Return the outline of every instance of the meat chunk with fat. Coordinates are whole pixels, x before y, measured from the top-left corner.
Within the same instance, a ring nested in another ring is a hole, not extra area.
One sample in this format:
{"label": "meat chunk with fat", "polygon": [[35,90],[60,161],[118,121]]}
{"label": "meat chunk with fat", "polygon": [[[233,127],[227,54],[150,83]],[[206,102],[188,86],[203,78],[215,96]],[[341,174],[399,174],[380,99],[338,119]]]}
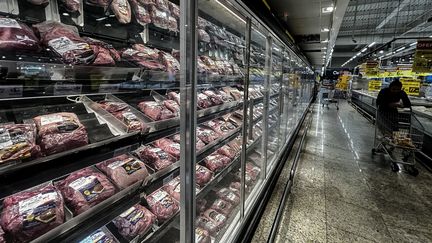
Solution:
{"label": "meat chunk with fat", "polygon": [[119,22],[119,23],[124,24],[130,23],[131,19],[131,8],[129,3],[128,0],[112,0],[111,5],[111,9]]}
{"label": "meat chunk with fat", "polygon": [[175,114],[161,104],[155,101],[143,101],[138,104],[138,107],[142,112],[155,121],[163,120],[173,118],[175,117]]}
{"label": "meat chunk with fat", "polygon": [[150,209],[160,222],[163,222],[169,219],[175,215],[179,210],[179,206],[177,201],[171,197],[168,193],[161,189],[158,189],[146,197],[146,199],[149,205]]}
{"label": "meat chunk with fat", "polygon": [[212,173],[210,170],[203,166],[197,164],[196,167],[196,182],[199,186],[203,186],[207,184],[212,178]]}
{"label": "meat chunk with fat", "polygon": [[39,41],[30,27],[12,18],[0,17],[0,50],[5,51],[15,51],[19,50],[36,51],[40,49]]}
{"label": "meat chunk with fat", "polygon": [[163,150],[177,159],[181,158],[180,157],[180,144],[171,140],[171,139],[166,138],[162,138],[155,141],[154,140],[154,145],[159,148]]}
{"label": "meat chunk with fat", "polygon": [[32,124],[6,124],[4,125],[0,125],[0,164],[5,162],[17,160],[22,160],[28,158],[34,158],[40,156],[40,147],[36,143],[37,132],[36,131],[36,126]]}
{"label": "meat chunk with fat", "polygon": [[116,227],[121,235],[127,239],[131,239],[139,235],[143,235],[150,229],[152,225],[156,223],[157,217],[149,210],[140,204],[136,204],[124,212],[119,216],[113,220],[113,223]]}
{"label": "meat chunk with fat", "polygon": [[169,166],[175,162],[175,159],[172,157],[166,152],[159,148],[149,145],[145,145],[140,147],[136,150],[134,152],[138,157],[151,167],[155,169],[156,170],[160,170],[165,168]]}

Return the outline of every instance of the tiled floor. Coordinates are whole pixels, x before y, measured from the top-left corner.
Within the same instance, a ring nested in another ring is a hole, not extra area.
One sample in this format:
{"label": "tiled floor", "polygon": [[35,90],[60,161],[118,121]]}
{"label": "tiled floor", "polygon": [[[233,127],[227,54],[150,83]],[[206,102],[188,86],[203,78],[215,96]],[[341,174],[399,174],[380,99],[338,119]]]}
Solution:
{"label": "tiled floor", "polygon": [[[303,151],[300,160],[291,194],[281,221],[277,242],[432,242],[432,174],[425,170],[421,165],[417,166],[420,171],[419,176],[413,177],[404,172],[395,173],[391,171],[388,163],[383,156],[372,156],[370,151],[373,145],[374,126],[359,115],[348,103],[342,103],[338,112],[333,106],[328,110],[315,104],[312,125],[308,132]],[[262,242],[266,240],[269,224],[274,217],[274,213],[265,213],[267,224],[260,225],[253,242]],[[276,188],[275,197],[281,193],[276,190],[283,190],[283,185]],[[274,203],[268,209],[274,211],[278,203]]]}

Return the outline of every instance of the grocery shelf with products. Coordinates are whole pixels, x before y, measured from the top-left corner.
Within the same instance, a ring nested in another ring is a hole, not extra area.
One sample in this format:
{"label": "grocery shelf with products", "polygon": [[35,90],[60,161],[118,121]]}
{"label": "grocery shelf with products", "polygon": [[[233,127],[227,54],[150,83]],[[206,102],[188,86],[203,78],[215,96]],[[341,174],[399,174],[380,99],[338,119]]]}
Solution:
{"label": "grocery shelf with products", "polygon": [[[192,29],[197,35],[188,35],[187,24],[180,25],[180,17],[190,10],[182,1],[154,0],[120,0],[108,1],[86,0],[5,0],[0,3],[0,195],[1,202],[0,242],[92,242],[98,240],[117,242],[175,242],[193,238],[197,242],[232,242],[238,237],[272,174],[288,141],[293,139],[310,102],[313,74],[304,62],[268,28],[242,6],[233,1],[197,1],[198,8],[197,25]],[[197,52],[186,49],[190,44]]]}

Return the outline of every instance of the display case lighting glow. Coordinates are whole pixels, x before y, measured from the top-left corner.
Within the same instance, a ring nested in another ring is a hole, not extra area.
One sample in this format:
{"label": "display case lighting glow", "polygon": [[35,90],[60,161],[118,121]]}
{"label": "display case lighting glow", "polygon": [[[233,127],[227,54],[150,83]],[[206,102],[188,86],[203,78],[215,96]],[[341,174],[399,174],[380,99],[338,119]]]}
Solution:
{"label": "display case lighting glow", "polygon": [[373,42],[369,44],[368,47],[369,48],[370,48],[376,44],[376,42]]}
{"label": "display case lighting glow", "polygon": [[329,32],[329,29],[328,28],[325,28],[321,29],[321,32]]}
{"label": "display case lighting glow", "polygon": [[407,47],[402,47],[398,49],[394,52],[398,52],[403,50]]}
{"label": "display case lighting glow", "polygon": [[222,6],[224,8],[230,13],[233,15],[245,24],[246,24],[246,21],[235,13],[230,9],[226,6],[217,0],[215,0],[215,2]]}
{"label": "display case lighting glow", "polygon": [[322,8],[322,13],[329,13],[333,12],[334,8],[333,6],[328,6],[330,7],[326,7]]}
{"label": "display case lighting glow", "polygon": [[321,41],[321,43],[328,43],[328,39]]}
{"label": "display case lighting glow", "polygon": [[361,52],[362,53],[366,51],[367,49],[367,47],[366,47],[362,49]]}
{"label": "display case lighting glow", "polygon": [[380,50],[379,52],[380,54],[384,53],[384,50]]}

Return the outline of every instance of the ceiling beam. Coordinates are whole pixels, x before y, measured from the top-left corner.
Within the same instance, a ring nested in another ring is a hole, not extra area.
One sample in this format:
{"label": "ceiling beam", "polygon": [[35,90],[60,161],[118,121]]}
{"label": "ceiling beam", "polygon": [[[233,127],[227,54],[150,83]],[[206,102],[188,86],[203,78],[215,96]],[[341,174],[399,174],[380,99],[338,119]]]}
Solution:
{"label": "ceiling beam", "polygon": [[412,0],[404,0],[402,3],[389,14],[376,28],[376,29],[380,29],[388,22],[397,15],[399,11],[400,11]]}

